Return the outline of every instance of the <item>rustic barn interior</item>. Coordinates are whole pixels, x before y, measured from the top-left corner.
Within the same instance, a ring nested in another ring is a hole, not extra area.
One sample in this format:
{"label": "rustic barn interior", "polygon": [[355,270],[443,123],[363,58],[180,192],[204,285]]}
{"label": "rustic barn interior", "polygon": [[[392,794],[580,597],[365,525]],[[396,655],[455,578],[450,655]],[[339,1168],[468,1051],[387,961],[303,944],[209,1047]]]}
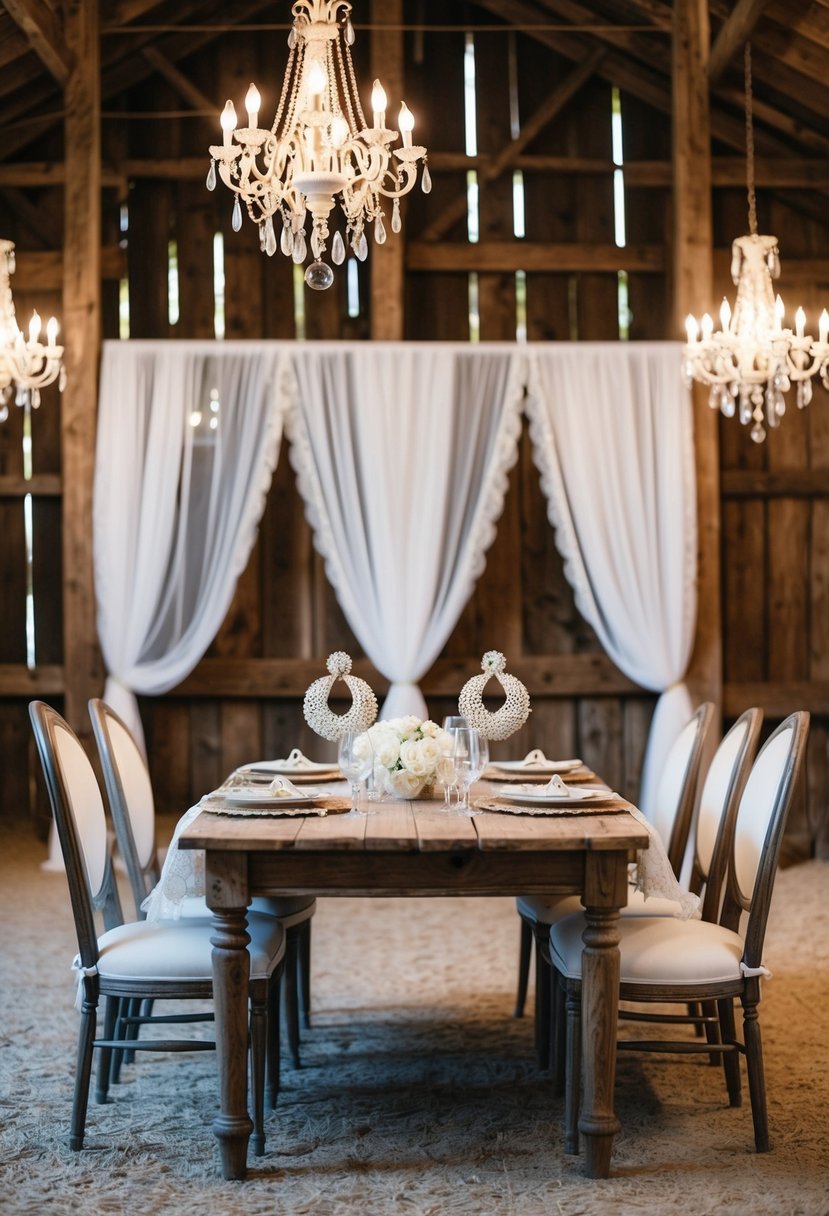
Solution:
{"label": "rustic barn interior", "polygon": [[[686,314],[717,313],[722,296],[733,298],[730,242],[747,231],[745,45],[750,42],[757,228],[779,238],[782,295],[805,309],[810,334],[829,299],[829,0],[354,0],[355,64],[362,87],[379,75],[392,98],[406,97],[427,150],[432,192],[415,188],[402,202],[402,230],[338,273],[330,291],[309,291],[291,258],[263,256],[253,223],[234,230],[230,192],[204,186],[223,105],[257,81],[268,114],[278,100],[291,17],[288,0],[111,0],[3,0],[0,9],[0,238],[15,242],[14,307],[22,330],[33,310],[60,318],[65,387],[49,384],[38,409],[10,407],[0,427],[2,633],[0,637],[0,746],[3,822],[46,843],[51,816],[27,713],[32,698],[49,702],[91,746],[87,701],[102,694],[106,674],[96,626],[92,528],[99,376],[104,341],[240,340],[482,343],[683,342]],[[765,711],[764,738],[795,709],[811,712],[807,762],[787,826],[782,857],[787,866],[829,856],[829,392],[816,376],[812,401],[801,410],[791,400],[780,427],[756,444],[743,424],[709,408],[707,388],[693,385],[699,565],[696,637],[687,677],[695,702],[712,701],[724,730],[750,705]],[[319,745],[303,718],[303,696],[332,651],[344,650],[381,699],[389,682],[364,656],[325,575],[284,442],[256,541],[223,624],[197,666],[170,692],[138,700],[157,809],[170,822],[250,758]],[[625,797],[635,800],[656,696],[619,671],[578,609],[555,541],[525,425],[486,570],[422,687],[432,718],[456,711],[458,690],[494,645],[529,690],[533,711],[515,751],[579,756]]]}

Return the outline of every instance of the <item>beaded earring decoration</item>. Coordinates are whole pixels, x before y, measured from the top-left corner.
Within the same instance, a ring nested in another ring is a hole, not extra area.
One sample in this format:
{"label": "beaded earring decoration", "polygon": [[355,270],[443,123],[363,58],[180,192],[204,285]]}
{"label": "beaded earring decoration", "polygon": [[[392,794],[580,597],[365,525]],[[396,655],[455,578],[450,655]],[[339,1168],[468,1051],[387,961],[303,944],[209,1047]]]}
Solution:
{"label": "beaded earring decoration", "polygon": [[[459,711],[469,722],[470,726],[480,731],[483,736],[494,741],[506,739],[522,727],[530,712],[530,697],[525,685],[515,677],[505,673],[506,660],[504,655],[497,651],[488,651],[482,656],[483,675],[473,677],[463,686],[459,698]],[[482,697],[484,687],[494,675],[504,690],[506,701],[494,714],[484,707]]]}
{"label": "beaded earring decoration", "polygon": [[[303,707],[304,716],[309,726],[321,737],[335,742],[348,732],[362,732],[368,730],[377,717],[378,707],[376,696],[366,681],[350,674],[352,663],[351,656],[339,650],[329,655],[326,666],[330,674],[313,682],[306,691]],[[353,701],[351,708],[344,715],[337,715],[329,708],[328,699],[332,688],[337,679],[342,679],[350,690]]]}

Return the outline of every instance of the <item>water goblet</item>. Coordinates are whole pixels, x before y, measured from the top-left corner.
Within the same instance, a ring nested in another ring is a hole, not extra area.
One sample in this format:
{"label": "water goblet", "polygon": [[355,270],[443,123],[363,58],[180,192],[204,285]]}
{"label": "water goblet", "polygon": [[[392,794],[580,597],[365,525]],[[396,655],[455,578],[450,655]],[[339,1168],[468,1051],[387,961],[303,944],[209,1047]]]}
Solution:
{"label": "water goblet", "polygon": [[460,813],[471,815],[479,813],[470,809],[468,799],[469,788],[482,774],[488,762],[488,742],[477,729],[462,727],[454,731],[453,735],[455,742],[454,757],[459,789],[457,808]]}
{"label": "water goblet", "polygon": [[458,715],[450,715],[443,718],[443,730],[451,734],[457,730],[463,728],[468,728],[470,724],[466,717]]}
{"label": "water goblet", "polygon": [[362,782],[366,779],[373,767],[373,750],[366,732],[347,732],[340,738],[338,746],[338,763],[341,771],[351,785],[352,806],[348,816],[361,817],[366,813],[359,810],[359,799]]}
{"label": "water goblet", "polygon": [[455,762],[455,744],[454,737],[447,734],[440,750],[435,769],[435,774],[443,789],[444,797],[442,809],[447,810],[451,808],[451,792],[457,782],[457,774]]}

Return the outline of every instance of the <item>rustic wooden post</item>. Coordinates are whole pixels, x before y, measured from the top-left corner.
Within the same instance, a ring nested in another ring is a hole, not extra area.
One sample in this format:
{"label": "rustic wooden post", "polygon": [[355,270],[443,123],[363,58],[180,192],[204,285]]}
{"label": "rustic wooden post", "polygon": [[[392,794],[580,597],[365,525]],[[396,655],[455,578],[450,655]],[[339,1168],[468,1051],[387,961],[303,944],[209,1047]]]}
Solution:
{"label": "rustic wooden post", "polygon": [[[384,221],[388,235],[386,243],[381,246],[372,241],[369,255],[371,292],[370,297],[371,339],[376,340],[401,340],[403,336],[404,310],[404,270],[405,230],[396,236],[391,231],[391,202],[387,203]],[[371,78],[381,78],[388,99],[386,126],[396,128],[399,104],[403,96],[403,34],[400,28],[403,18],[403,0],[371,0],[371,21],[374,26],[384,23],[396,28],[385,31],[374,28],[371,34]]]}
{"label": "rustic wooden post", "polygon": [[[674,326],[676,337],[683,333],[686,314],[712,311],[712,227],[710,123],[707,66],[710,38],[707,0],[676,0],[673,11],[673,146],[674,228],[673,264]],[[697,700],[712,699],[719,708],[722,696],[722,634],[720,593],[720,509],[718,416],[708,406],[704,390],[695,385],[694,400],[698,527],[698,608],[696,638],[688,676],[692,694]]]}
{"label": "rustic wooden post", "polygon": [[96,0],[67,0],[65,7],[66,42],[73,61],[65,92],[65,213],[63,311],[66,387],[62,400],[63,561],[63,620],[66,717],[77,730],[87,731],[86,701],[100,692],[101,670],[96,638],[92,559],[92,495],[101,321],[101,202],[99,5]]}

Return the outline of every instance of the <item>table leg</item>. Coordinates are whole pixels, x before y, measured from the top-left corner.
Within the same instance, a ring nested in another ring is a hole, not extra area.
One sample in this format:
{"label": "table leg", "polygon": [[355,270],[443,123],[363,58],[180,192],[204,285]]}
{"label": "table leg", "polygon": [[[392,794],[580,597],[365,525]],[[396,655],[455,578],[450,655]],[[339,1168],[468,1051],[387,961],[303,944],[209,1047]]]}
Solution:
{"label": "table leg", "polygon": [[578,1126],[585,1142],[585,1169],[588,1177],[603,1178],[609,1177],[613,1138],[621,1126],[613,1108],[616,1061],[616,1047],[620,962],[619,949],[619,907],[626,902],[627,867],[625,855],[594,854],[588,857],[585,900],[586,916],[582,962],[582,1028],[584,1091],[582,1108]]}
{"label": "table leg", "polygon": [[213,1122],[213,1130],[219,1142],[223,1178],[231,1180],[245,1179],[248,1142],[254,1126],[247,1109],[248,1008],[250,963],[248,951],[246,869],[239,866],[245,858],[208,853],[206,864],[207,901],[213,915],[212,955],[216,1046],[220,1093],[220,1111]]}

